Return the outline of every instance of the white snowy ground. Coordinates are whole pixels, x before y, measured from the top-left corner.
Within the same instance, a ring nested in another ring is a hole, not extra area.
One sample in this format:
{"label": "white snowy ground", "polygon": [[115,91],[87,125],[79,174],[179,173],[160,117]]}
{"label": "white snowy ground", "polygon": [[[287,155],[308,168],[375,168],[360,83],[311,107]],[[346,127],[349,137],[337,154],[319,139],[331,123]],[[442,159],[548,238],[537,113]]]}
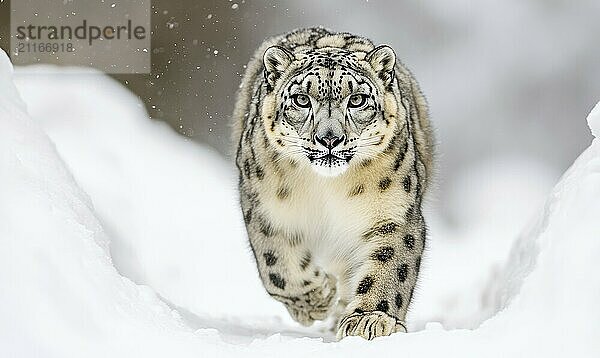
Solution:
{"label": "white snowy ground", "polygon": [[[432,236],[419,288],[410,316],[413,333],[397,334],[370,342],[355,337],[332,343],[324,324],[306,329],[292,322],[281,305],[268,297],[260,284],[245,238],[235,196],[235,170],[209,149],[183,139],[162,124],[148,119],[141,103],[124,88],[102,75],[47,68],[20,69],[14,79],[8,58],[0,50],[0,357],[102,357],[303,356],[361,356],[378,353],[411,356],[598,356],[600,352],[600,278],[596,264],[600,251],[600,143],[596,138],[554,188],[533,223],[526,225],[529,213],[550,186],[545,170],[505,157],[490,165],[501,170],[484,168],[465,178],[465,188],[456,188],[456,209],[476,223],[458,229],[447,226],[431,212]],[[600,106],[587,119],[595,137],[600,136]],[[480,187],[482,182],[495,189]],[[524,171],[530,180],[522,181]]]}

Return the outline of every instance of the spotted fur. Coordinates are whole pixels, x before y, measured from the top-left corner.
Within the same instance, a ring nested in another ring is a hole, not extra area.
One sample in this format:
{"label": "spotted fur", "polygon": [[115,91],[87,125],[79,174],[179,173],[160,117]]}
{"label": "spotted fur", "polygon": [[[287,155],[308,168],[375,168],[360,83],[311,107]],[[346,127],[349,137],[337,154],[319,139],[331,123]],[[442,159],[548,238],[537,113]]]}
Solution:
{"label": "spotted fur", "polygon": [[308,28],[265,40],[250,62],[241,84],[234,114],[234,140],[237,145],[236,162],[239,172],[240,201],[249,239],[264,286],[271,296],[283,303],[295,320],[306,325],[336,314],[338,339],[354,334],[369,339],[399,331],[406,332],[405,319],[419,271],[426,230],[420,206],[432,172],[433,142],[425,101],[413,76],[396,58],[394,51],[388,46],[375,46],[367,39],[347,33],[337,33],[321,28]]}

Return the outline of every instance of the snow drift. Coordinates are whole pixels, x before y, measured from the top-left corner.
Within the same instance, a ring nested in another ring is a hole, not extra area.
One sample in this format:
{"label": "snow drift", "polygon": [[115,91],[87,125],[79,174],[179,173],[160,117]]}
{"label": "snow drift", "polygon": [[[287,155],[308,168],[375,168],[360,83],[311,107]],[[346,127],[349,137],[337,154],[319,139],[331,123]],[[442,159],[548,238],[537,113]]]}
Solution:
{"label": "snow drift", "polygon": [[[521,233],[501,271],[489,279],[484,290],[494,315],[476,329],[444,330],[440,324],[430,322],[424,330],[377,339],[371,343],[352,337],[339,342],[326,343],[319,336],[331,337],[320,328],[301,328],[291,322],[283,308],[264,294],[245,241],[234,193],[234,172],[208,149],[180,138],[164,126],[149,120],[138,100],[111,80],[97,73],[78,75],[52,68],[29,69],[13,82],[13,71],[6,55],[0,51],[0,264],[0,355],[21,357],[222,356],[316,356],[381,354],[475,356],[598,356],[600,349],[596,334],[600,329],[600,276],[595,274],[600,247],[600,225],[596,219],[600,210],[600,143],[597,138],[557,183],[538,219]],[[600,104],[587,119],[595,137],[600,133]]]}

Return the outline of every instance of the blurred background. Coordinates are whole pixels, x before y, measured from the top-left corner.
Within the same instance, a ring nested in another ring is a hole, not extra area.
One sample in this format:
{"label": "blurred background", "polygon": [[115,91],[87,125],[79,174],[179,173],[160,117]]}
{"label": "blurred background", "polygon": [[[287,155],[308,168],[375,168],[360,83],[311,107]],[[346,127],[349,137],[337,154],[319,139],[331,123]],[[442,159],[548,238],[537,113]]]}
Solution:
{"label": "blurred background", "polygon": [[[584,119],[600,96],[600,47],[596,38],[600,31],[600,1],[594,0],[573,2],[568,0],[404,1],[358,0],[251,1],[247,0],[153,0],[152,5],[152,72],[147,75],[117,75],[113,76],[142,99],[153,119],[166,122],[182,135],[212,147],[226,157],[232,153],[228,125],[237,88],[246,63],[255,49],[266,37],[300,27],[322,25],[335,30],[353,32],[370,38],[376,43],[387,43],[395,49],[399,57],[416,75],[429,102],[439,144],[437,190],[434,196],[443,220],[450,224],[466,219],[457,216],[457,205],[469,205],[461,201],[461,190],[479,190],[491,200],[511,200],[515,184],[525,193],[539,189],[542,195],[572,161],[589,143],[591,138]],[[10,1],[0,1],[0,46],[7,49]],[[459,212],[469,214],[488,209],[473,205]]]}

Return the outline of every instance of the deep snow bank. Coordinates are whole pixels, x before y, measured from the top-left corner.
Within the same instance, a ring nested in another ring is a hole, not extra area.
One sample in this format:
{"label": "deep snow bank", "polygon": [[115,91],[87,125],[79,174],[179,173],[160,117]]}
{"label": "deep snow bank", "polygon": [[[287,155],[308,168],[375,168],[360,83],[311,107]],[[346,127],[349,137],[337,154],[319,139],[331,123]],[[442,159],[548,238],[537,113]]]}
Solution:
{"label": "deep snow bank", "polygon": [[[500,276],[489,283],[488,297],[501,312],[477,329],[445,331],[433,323],[425,331],[383,338],[369,343],[354,337],[335,344],[298,336],[318,334],[272,318],[282,308],[265,297],[247,252],[233,195],[231,173],[204,148],[188,143],[158,124],[150,122],[130,94],[104,77],[76,77],[63,72],[56,76],[19,77],[18,85],[29,110],[56,142],[56,149],[37,124],[31,121],[10,79],[10,66],[5,55],[0,52],[0,238],[3,249],[0,253],[0,351],[3,356],[216,356],[272,356],[330,356],[334,353],[350,356],[383,353],[415,356],[448,355],[486,356],[597,355],[600,348],[594,339],[598,329],[600,283],[595,271],[595,258],[600,254],[599,227],[594,215],[600,211],[600,146],[597,139],[564,176],[554,190],[538,223],[524,232]],[[148,289],[120,276],[112,265],[106,246],[109,241],[120,271],[139,282],[147,283],[175,304],[194,312],[187,325]],[[59,102],[47,92],[71,93],[66,101]],[[600,117],[591,115],[588,121],[597,136]],[[75,179],[66,169],[56,150],[69,165]],[[75,181],[87,191],[91,200],[78,187]],[[75,117],[67,115],[73,111],[82,114]]]}
{"label": "deep snow bank", "polygon": [[149,354],[164,355],[174,352],[201,352],[192,332],[150,289],[136,285],[116,272],[106,249],[108,241],[94,213],[89,199],[78,187],[56,152],[53,144],[37,125],[30,120],[11,80],[12,68],[5,53],[0,51],[0,247],[0,350],[3,357],[43,357],[132,355]]}

